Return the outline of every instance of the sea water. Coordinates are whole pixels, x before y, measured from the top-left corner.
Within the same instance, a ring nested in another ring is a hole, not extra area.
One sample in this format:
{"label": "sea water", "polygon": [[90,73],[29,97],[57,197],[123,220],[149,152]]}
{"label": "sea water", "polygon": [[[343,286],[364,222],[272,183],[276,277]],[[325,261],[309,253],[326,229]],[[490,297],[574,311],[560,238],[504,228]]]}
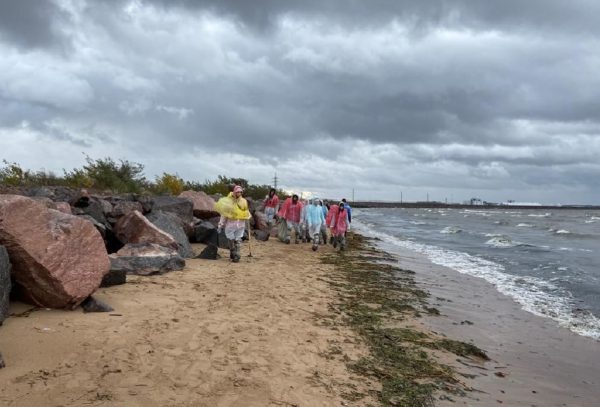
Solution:
{"label": "sea water", "polygon": [[600,211],[588,210],[482,209],[431,209],[385,208],[387,209],[353,209],[352,227],[365,235],[380,238],[379,244],[389,251],[399,247],[415,251],[424,255],[433,263],[448,267],[458,272],[485,279],[502,293],[513,298],[525,310],[537,315],[553,319],[557,324],[579,334],[600,340]]}

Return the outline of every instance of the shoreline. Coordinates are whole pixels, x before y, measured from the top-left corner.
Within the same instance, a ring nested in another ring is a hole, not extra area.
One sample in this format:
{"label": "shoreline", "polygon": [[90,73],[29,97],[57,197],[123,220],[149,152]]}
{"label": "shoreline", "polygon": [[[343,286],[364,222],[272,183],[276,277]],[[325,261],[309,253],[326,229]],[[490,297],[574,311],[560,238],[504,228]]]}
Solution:
{"label": "shoreline", "polygon": [[502,403],[513,406],[573,406],[590,407],[595,406],[600,395],[600,342],[588,337],[582,336],[557,325],[554,320],[535,315],[526,311],[513,299],[497,291],[493,285],[483,279],[463,274],[455,270],[434,264],[424,256],[406,249],[399,248],[393,251],[398,255],[400,266],[416,271],[417,282],[431,294],[430,303],[440,310],[441,317],[427,316],[419,320],[423,327],[445,335],[481,346],[492,360],[483,367],[460,363],[452,366],[466,374],[465,382],[479,392],[467,394],[467,399],[445,404],[439,406],[452,405],[487,406]]}
{"label": "shoreline", "polygon": [[355,201],[351,203],[353,208],[414,208],[459,209],[482,210],[571,210],[600,210],[600,205],[576,205],[572,204],[562,205],[513,205],[491,204],[476,205],[455,203],[433,202],[398,202],[376,201]]}

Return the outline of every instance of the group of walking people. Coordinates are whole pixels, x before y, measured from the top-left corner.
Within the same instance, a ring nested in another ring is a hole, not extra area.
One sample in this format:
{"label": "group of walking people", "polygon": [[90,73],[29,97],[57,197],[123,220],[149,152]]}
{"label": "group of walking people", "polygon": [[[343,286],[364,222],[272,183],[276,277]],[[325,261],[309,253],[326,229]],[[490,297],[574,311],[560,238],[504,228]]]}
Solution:
{"label": "group of walking people", "polygon": [[312,250],[317,251],[320,244],[326,244],[328,239],[333,246],[345,251],[346,245],[345,236],[351,221],[351,208],[344,199],[335,205],[316,197],[306,200],[299,199],[298,195],[294,194],[289,197],[280,205],[275,189],[271,189],[265,201],[265,213],[267,217],[267,221],[270,226],[277,225],[279,240],[288,244],[292,241],[292,234],[296,244],[301,243],[312,242]]}
{"label": "group of walking people", "polygon": [[[344,199],[334,204],[315,197],[309,200],[301,200],[296,193],[288,197],[281,203],[273,187],[264,201],[264,211],[269,229],[276,225],[278,229],[278,239],[285,243],[290,244],[293,236],[296,244],[312,242],[312,250],[317,251],[320,245],[325,244],[329,241],[334,247],[342,251],[346,249],[346,235],[351,223],[351,208]],[[239,263],[241,242],[246,228],[249,227],[248,221],[251,217],[247,200],[243,196],[243,190],[241,186],[235,185],[227,196],[222,198],[216,203],[215,208],[221,216],[218,225],[218,232],[223,231],[228,240],[231,261]]]}

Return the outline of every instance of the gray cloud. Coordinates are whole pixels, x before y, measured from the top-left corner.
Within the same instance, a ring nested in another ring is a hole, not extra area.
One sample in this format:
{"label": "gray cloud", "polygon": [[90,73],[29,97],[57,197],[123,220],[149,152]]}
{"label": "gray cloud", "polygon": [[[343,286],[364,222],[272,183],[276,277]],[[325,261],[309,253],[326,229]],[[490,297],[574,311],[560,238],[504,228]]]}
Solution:
{"label": "gray cloud", "polygon": [[0,3],[0,39],[4,38],[20,47],[31,48],[62,47],[68,45],[69,41],[67,37],[60,31],[60,25],[66,23],[69,15],[52,1],[44,0],[29,0],[15,1],[5,0]]}
{"label": "gray cloud", "polygon": [[[478,189],[506,200],[501,194],[537,191],[548,200],[549,190],[578,185],[577,199],[599,202],[597,157],[600,151],[600,86],[595,49],[600,28],[594,21],[600,5],[590,1],[453,1],[303,2],[259,1],[99,1],[95,2],[0,2],[0,104],[0,148],[8,157],[47,168],[75,167],[83,152],[92,156],[110,155],[146,163],[149,177],[166,170],[201,180],[223,173],[253,176],[255,182],[268,182],[275,170],[290,188],[348,194],[351,185],[369,193],[397,199],[388,186],[421,192],[427,188],[473,196]],[[23,149],[14,141],[15,133],[25,142],[55,143],[46,149]]]}

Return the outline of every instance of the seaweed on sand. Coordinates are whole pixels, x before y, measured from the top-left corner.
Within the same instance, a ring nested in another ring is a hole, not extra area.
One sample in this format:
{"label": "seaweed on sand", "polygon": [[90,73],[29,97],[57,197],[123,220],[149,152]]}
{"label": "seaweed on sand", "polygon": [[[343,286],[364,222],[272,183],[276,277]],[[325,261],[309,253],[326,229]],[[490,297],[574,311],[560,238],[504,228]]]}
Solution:
{"label": "seaweed on sand", "polygon": [[[368,239],[358,234],[350,234],[348,251],[322,255],[322,262],[333,265],[335,270],[326,280],[338,293],[338,302],[330,305],[331,315],[326,323],[347,325],[357,332],[369,349],[369,355],[353,362],[344,355],[348,368],[356,374],[377,380],[381,385],[381,390],[371,390],[384,406],[433,406],[434,394],[441,391],[461,395],[468,389],[456,378],[456,373],[449,367],[440,363],[432,357],[431,350],[449,352],[462,356],[487,359],[485,352],[474,345],[448,339],[441,339],[406,325],[409,319],[419,316],[421,312],[436,314],[437,310],[426,305],[428,293],[418,288],[414,280],[414,272],[396,267],[393,256],[370,245]],[[350,400],[357,400],[363,395],[353,390],[345,396]],[[339,355],[340,351],[337,347],[331,356]]]}

